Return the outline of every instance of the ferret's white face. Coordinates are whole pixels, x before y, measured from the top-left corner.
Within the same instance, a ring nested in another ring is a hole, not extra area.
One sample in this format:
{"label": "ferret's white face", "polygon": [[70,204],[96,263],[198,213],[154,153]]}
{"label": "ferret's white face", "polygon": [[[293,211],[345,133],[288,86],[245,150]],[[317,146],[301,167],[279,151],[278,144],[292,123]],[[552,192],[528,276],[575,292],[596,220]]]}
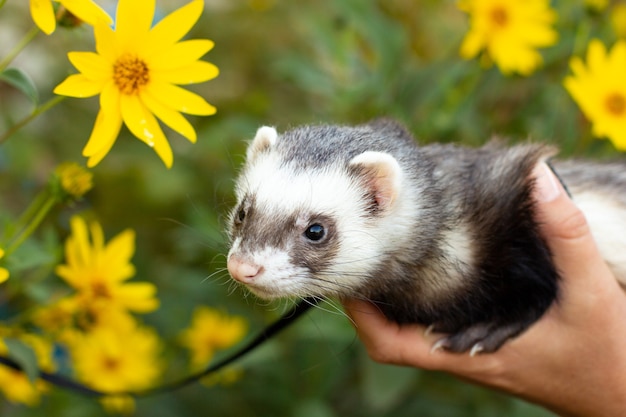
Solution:
{"label": "ferret's white face", "polygon": [[[231,248],[228,255],[228,270],[234,279],[244,284],[254,293],[263,298],[345,295],[350,294],[359,287],[372,271],[384,250],[388,233],[381,234],[381,227],[389,229],[381,214],[395,198],[396,161],[388,155],[367,152],[346,163],[305,170],[281,159],[281,155],[272,148],[278,138],[274,129],[261,128],[248,150],[247,162],[237,184],[238,202],[230,216]],[[399,224],[394,226],[400,230],[404,225]]]}
{"label": "ferret's white face", "polygon": [[[371,227],[367,218],[342,216],[338,213],[361,213],[366,209],[361,206],[363,191],[344,174],[338,176],[336,169],[296,174],[291,167],[281,167],[272,153],[260,156],[244,175],[238,191],[238,203],[231,217],[232,246],[228,255],[228,268],[233,278],[247,286],[252,292],[265,299],[292,296],[328,295],[346,293],[359,285],[362,278],[372,266],[372,258],[376,256],[372,242]],[[341,258],[340,265],[335,264]]]}

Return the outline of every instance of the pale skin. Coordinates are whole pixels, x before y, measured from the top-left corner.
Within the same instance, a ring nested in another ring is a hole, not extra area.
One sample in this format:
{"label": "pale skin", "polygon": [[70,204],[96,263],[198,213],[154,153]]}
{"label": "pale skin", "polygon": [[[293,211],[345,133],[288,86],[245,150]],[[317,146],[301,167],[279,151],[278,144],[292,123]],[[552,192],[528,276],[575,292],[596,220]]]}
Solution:
{"label": "pale skin", "polygon": [[495,353],[475,355],[450,353],[440,349],[431,352],[432,347],[442,335],[427,333],[422,325],[398,325],[387,320],[373,304],[357,300],[344,300],[344,304],[370,357],[377,362],[448,372],[462,379],[506,392],[543,406],[565,417],[604,417],[626,415],[626,296],[598,251],[583,214],[577,209],[554,176],[544,164],[539,164],[534,171],[537,182],[535,195],[541,232],[553,253],[555,263],[562,277],[560,298],[542,318],[521,335],[509,341]]}

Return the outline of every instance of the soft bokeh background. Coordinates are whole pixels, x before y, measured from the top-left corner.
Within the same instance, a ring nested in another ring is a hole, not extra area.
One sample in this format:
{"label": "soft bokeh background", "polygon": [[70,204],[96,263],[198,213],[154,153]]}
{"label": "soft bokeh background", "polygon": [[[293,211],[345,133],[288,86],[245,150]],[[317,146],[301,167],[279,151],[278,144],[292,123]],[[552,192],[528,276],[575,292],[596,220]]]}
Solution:
{"label": "soft bokeh background", "polygon": [[[545,65],[530,77],[504,76],[495,68],[484,68],[476,60],[464,61],[457,55],[460,42],[468,28],[467,16],[451,1],[419,0],[300,0],[207,0],[204,14],[189,36],[213,39],[217,45],[204,59],[214,63],[222,70],[218,79],[190,88],[218,107],[217,116],[191,118],[200,138],[195,146],[166,129],[175,153],[173,169],[167,170],[151,150],[124,131],[111,152],[93,171],[95,187],[80,204],[55,210],[40,230],[12,260],[12,279],[27,283],[25,293],[17,299],[1,296],[0,311],[4,317],[53,294],[60,282],[52,268],[64,259],[60,243],[68,233],[68,218],[75,213],[88,213],[102,223],[108,238],[129,227],[137,232],[137,251],[133,259],[139,280],[155,282],[162,307],[142,319],[157,330],[167,345],[165,381],[188,373],[187,353],[175,342],[180,330],[188,325],[195,306],[210,305],[247,318],[251,334],[284,312],[285,304],[267,305],[233,288],[224,270],[227,245],[223,231],[226,213],[233,203],[232,182],[242,161],[246,142],[263,123],[285,129],[303,123],[359,123],[378,116],[392,116],[404,122],[422,143],[439,141],[478,146],[496,134],[520,140],[546,141],[560,146],[563,155],[603,157],[615,155],[611,143],[591,138],[588,124],[562,86],[570,55],[583,53],[592,35],[611,42],[615,39],[608,18],[609,9],[593,13],[580,1],[561,1],[553,5],[558,13],[559,44],[544,50]],[[174,393],[138,400],[136,416],[296,416],[305,417],[358,416],[547,416],[551,414],[529,404],[436,373],[374,364],[368,359],[348,321],[332,305],[312,313],[238,364],[243,376],[232,384],[194,385]],[[83,163],[81,153],[98,111],[98,99],[68,99],[33,122],[0,147],[0,212],[4,223],[17,216],[46,182],[57,164],[67,160]],[[94,50],[90,27],[70,31],[59,28],[51,38],[41,35],[12,64],[30,74],[44,101],[52,97],[51,89],[74,70],[65,57],[68,50]],[[42,416],[84,417],[106,415],[97,402],[54,388],[34,409],[0,400],[0,415],[13,417]],[[0,56],[33,26],[24,1],[9,0],[0,11]],[[14,88],[0,82],[0,133],[31,110],[32,104]],[[181,0],[157,0],[161,16],[185,3]],[[113,11],[114,2],[98,2]]]}

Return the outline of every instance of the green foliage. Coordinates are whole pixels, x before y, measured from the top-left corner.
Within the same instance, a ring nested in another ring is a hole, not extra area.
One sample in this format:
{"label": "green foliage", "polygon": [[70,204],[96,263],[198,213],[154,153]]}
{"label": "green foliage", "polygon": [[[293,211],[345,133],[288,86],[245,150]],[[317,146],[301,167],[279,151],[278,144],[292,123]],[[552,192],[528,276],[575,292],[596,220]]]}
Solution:
{"label": "green foliage", "polygon": [[[547,141],[560,147],[563,155],[608,157],[616,155],[610,142],[591,139],[589,126],[562,86],[572,54],[582,54],[591,36],[614,40],[605,12],[592,14],[577,0],[558,2],[558,44],[544,51],[545,65],[530,77],[504,76],[496,69],[460,59],[457,49],[467,29],[467,18],[452,1],[414,0],[281,1],[277,0],[206,1],[206,10],[191,36],[214,39],[216,46],[205,58],[221,68],[218,79],[190,88],[218,107],[218,114],[209,118],[189,117],[198,132],[198,143],[192,145],[170,130],[165,130],[174,150],[174,167],[168,171],[154,154],[124,129],[112,151],[93,171],[95,187],[80,201],[53,209],[38,230],[7,262],[12,278],[0,288],[0,316],[7,321],[19,321],[23,308],[56,299],[68,291],[54,273],[54,266],[63,261],[62,241],[69,234],[69,218],[78,212],[99,220],[108,238],[129,227],[136,231],[136,253],[133,259],[138,280],[156,283],[162,307],[144,317],[165,342],[166,381],[188,374],[187,354],[177,344],[177,336],[190,320],[195,305],[206,304],[246,317],[252,332],[277,318],[284,305],[266,305],[232,285],[225,270],[225,217],[234,201],[232,186],[248,141],[260,125],[271,124],[282,130],[301,123],[358,123],[384,115],[403,120],[422,142],[452,142],[474,146],[482,144],[495,134],[515,140]],[[137,401],[137,416],[302,416],[307,417],[358,416],[507,416],[520,417],[552,415],[535,406],[437,373],[373,364],[366,356],[350,324],[335,305],[325,305],[239,363],[244,377],[229,385],[195,385],[175,393]],[[66,160],[82,162],[81,150],[89,136],[98,108],[98,99],[66,99],[18,131],[0,147],[0,225],[7,234],[40,190],[44,189],[57,164]],[[28,113],[23,102],[38,103],[38,96],[49,99],[51,89],[73,70],[62,52],[90,42],[91,30],[80,28],[53,38],[38,37],[0,77],[12,87],[0,83],[0,135]],[[18,406],[0,399],[1,416],[106,416],[99,403],[53,387],[37,407]],[[30,20],[23,1],[0,2],[0,26],[18,34]],[[8,349],[35,375],[26,347],[11,343]],[[166,13],[185,2],[158,0],[157,5]]]}
{"label": "green foliage", "polygon": [[32,80],[24,71],[16,68],[10,68],[0,72],[0,81],[4,81],[20,91],[34,104],[37,104],[39,98],[37,89]]}

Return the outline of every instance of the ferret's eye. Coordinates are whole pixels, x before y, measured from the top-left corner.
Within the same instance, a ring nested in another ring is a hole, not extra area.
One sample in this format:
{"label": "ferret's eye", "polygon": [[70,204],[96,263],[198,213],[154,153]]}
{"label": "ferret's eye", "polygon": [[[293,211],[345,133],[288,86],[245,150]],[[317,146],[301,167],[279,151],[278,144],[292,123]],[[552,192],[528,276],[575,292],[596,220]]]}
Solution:
{"label": "ferret's eye", "polygon": [[242,206],[237,213],[237,218],[236,218],[239,223],[243,222],[246,216],[246,212],[244,208]]}
{"label": "ferret's eye", "polygon": [[309,226],[304,233],[307,239],[308,239],[312,241],[319,241],[323,238],[324,238],[326,232],[325,231],[324,227],[321,225],[316,223]]}

